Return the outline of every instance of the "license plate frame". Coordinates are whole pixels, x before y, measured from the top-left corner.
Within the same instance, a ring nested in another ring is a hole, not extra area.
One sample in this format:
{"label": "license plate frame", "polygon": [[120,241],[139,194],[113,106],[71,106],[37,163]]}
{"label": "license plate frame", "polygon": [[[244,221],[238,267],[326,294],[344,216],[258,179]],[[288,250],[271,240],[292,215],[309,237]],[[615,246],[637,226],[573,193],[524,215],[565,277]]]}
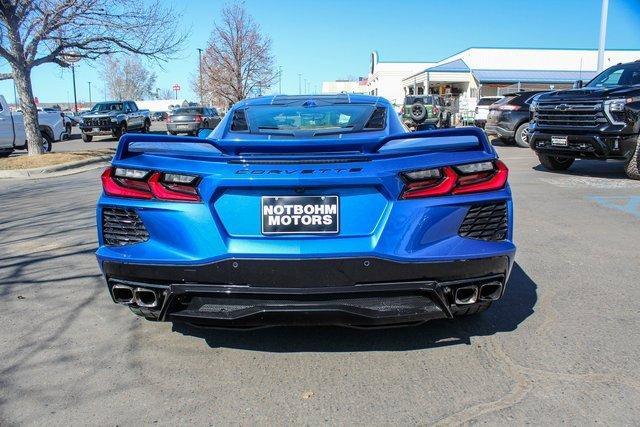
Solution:
{"label": "license plate frame", "polygon": [[[326,234],[336,235],[340,233],[340,197],[336,195],[311,196],[261,196],[260,213],[261,231],[263,235],[293,235]],[[304,216],[311,224],[302,224]],[[302,213],[299,213],[295,206],[301,206]],[[320,225],[316,222],[320,216]],[[310,214],[310,209],[314,210]]]}
{"label": "license plate frame", "polygon": [[551,136],[551,137],[550,141],[552,146],[561,147],[567,147],[568,145],[568,136]]}

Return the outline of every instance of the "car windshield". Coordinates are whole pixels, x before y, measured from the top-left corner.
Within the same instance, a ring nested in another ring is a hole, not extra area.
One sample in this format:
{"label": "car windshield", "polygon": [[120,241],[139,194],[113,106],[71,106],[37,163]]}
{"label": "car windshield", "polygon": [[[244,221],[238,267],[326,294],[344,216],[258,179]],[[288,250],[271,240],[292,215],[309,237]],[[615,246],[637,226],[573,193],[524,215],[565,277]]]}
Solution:
{"label": "car windshield", "polygon": [[202,108],[178,108],[173,111],[173,114],[202,114]]}
{"label": "car windshield", "polygon": [[636,63],[624,64],[612,67],[604,71],[587,84],[586,87],[595,88],[605,88],[619,86],[623,86],[640,85],[640,63]]}
{"label": "car windshield", "polygon": [[91,110],[92,112],[101,111],[123,111],[124,108],[123,103],[119,102],[115,102],[113,103],[97,103]]}
{"label": "car windshield", "polygon": [[275,105],[265,106],[253,106],[246,109],[247,118],[252,131],[263,133],[286,131],[336,130],[342,132],[348,132],[357,127],[363,127],[366,121],[373,111],[373,105],[335,104],[334,105],[316,106],[303,105],[297,106],[279,106]]}

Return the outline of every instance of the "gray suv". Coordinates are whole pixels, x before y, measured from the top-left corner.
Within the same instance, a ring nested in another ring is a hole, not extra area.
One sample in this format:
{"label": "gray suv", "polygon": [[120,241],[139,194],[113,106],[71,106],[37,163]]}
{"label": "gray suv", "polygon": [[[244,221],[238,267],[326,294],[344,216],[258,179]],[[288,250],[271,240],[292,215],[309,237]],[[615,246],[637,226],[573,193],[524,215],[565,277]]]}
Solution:
{"label": "gray suv", "polygon": [[185,133],[189,135],[196,135],[200,129],[205,128],[214,129],[222,119],[215,108],[203,107],[184,107],[173,110],[166,119],[167,131],[170,135],[175,135],[179,133]]}

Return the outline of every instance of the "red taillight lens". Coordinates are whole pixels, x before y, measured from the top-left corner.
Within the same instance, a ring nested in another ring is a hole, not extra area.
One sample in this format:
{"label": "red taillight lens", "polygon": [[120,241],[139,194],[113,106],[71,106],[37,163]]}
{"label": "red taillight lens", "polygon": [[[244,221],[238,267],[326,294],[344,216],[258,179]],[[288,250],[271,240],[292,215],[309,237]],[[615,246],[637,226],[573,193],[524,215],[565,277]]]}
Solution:
{"label": "red taillight lens", "polygon": [[171,174],[166,174],[155,172],[149,179],[149,185],[154,196],[161,200],[176,201],[201,201],[196,187],[197,181],[197,177],[189,177],[194,179],[189,183],[183,183],[179,181],[172,182],[167,180],[166,177]]}
{"label": "red taillight lens", "polygon": [[493,162],[485,162],[435,169],[407,172],[401,174],[406,184],[401,194],[400,199],[410,199],[439,196],[465,194],[498,190],[505,187],[508,176],[508,170],[502,161],[497,160]]}
{"label": "red taillight lens", "polygon": [[201,123],[202,121],[202,115],[199,115],[199,114],[195,116],[195,122],[197,123]]}
{"label": "red taillight lens", "polygon": [[201,200],[197,190],[198,176],[156,172],[150,172],[132,169],[116,168],[107,168],[102,175],[103,191],[110,196],[143,199],[150,199],[154,198],[167,201],[184,201],[197,202]]}
{"label": "red taillight lens", "polygon": [[499,110],[504,111],[516,111],[521,109],[521,107],[517,105],[513,105],[507,104],[506,105],[502,105],[496,108]]}
{"label": "red taillight lens", "polygon": [[483,171],[459,176],[458,183],[452,194],[464,194],[498,190],[503,188],[506,184],[508,176],[508,169],[504,163],[497,159],[494,163],[495,169],[492,171]]}
{"label": "red taillight lens", "polygon": [[150,190],[149,186],[145,180],[133,179],[122,177],[118,177],[114,176],[115,168],[108,168],[103,172],[101,177],[104,191],[107,195],[111,196],[142,199],[151,199],[153,196]]}

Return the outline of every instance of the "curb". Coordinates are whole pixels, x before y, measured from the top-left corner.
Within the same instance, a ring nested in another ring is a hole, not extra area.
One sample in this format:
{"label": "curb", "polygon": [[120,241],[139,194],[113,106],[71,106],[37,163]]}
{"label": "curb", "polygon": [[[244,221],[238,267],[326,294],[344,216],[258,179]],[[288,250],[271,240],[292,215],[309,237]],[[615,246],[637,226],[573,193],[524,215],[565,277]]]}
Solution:
{"label": "curb", "polygon": [[[60,176],[73,174],[98,167],[102,164],[111,161],[113,155],[102,155],[96,157],[55,165],[29,169],[13,170],[0,170],[0,179],[9,178],[22,178],[26,179],[33,178],[40,178],[50,176]],[[86,168],[90,165],[94,167]]]}

